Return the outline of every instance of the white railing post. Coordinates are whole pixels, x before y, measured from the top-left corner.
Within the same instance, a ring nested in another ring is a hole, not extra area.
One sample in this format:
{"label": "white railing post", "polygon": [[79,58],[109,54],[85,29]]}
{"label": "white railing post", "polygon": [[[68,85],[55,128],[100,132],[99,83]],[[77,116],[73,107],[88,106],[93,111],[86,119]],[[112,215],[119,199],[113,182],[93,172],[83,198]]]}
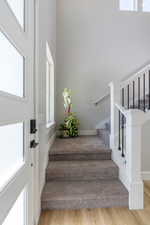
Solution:
{"label": "white railing post", "polygon": [[142,126],[143,122],[142,120],[144,112],[137,110],[129,110],[126,117],[127,121],[126,126],[126,148],[127,172],[126,170],[128,183],[129,197],[129,208],[132,209],[143,209],[144,205],[144,197],[143,182],[141,176],[141,157],[142,151],[141,147],[142,137]]}
{"label": "white railing post", "polygon": [[120,103],[120,83],[118,82],[112,82],[109,84],[110,90],[110,119],[111,123],[110,127],[111,125],[110,140],[110,147],[113,151],[115,148],[115,135],[117,132],[118,121],[117,117],[117,113],[115,107],[115,103]]}

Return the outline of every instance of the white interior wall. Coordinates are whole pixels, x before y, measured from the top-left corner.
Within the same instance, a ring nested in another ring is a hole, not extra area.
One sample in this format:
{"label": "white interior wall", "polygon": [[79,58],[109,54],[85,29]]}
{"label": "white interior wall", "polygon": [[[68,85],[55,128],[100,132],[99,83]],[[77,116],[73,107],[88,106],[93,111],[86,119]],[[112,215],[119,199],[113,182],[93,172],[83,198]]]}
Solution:
{"label": "white interior wall", "polygon": [[150,46],[149,42],[150,38],[150,28],[149,30],[150,13],[124,12],[119,12],[119,0],[100,0],[75,0],[57,0],[57,123],[59,124],[63,117],[62,91],[66,87],[71,88],[73,93],[73,104],[74,110],[77,114],[80,120],[80,130],[91,130],[95,129],[97,123],[109,116],[109,100],[105,103],[103,102],[97,109],[92,105],[92,101],[97,99],[105,94],[108,82],[117,79],[121,79],[133,73],[150,61]]}

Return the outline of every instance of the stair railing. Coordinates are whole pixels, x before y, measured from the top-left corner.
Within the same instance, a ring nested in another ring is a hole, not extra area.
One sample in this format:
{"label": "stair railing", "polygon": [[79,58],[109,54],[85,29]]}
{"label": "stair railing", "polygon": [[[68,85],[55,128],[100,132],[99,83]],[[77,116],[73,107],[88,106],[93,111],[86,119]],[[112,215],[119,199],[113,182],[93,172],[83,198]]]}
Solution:
{"label": "stair railing", "polygon": [[126,152],[126,135],[127,137],[126,132],[126,112],[123,107],[122,107],[118,104],[116,103],[115,105],[117,111],[118,109],[118,115],[119,119],[118,124],[118,150],[121,151],[121,155],[124,159],[125,158]]}
{"label": "stair railing", "polygon": [[148,113],[144,113],[150,109],[150,66],[145,67],[145,68],[129,79],[120,83],[121,82],[114,82],[110,83],[110,87],[111,117],[111,124],[110,145],[112,152],[113,159],[119,167],[120,178],[127,188],[129,192],[129,209],[143,209],[144,202],[143,198],[144,194],[143,189],[143,182],[141,176],[141,169],[142,129],[143,122],[149,119],[150,121],[150,110]]}
{"label": "stair railing", "polygon": [[150,65],[147,66],[142,69],[142,70],[135,74],[130,78],[120,84],[121,92],[121,96],[122,103],[126,109],[139,109],[145,111],[150,110]]}

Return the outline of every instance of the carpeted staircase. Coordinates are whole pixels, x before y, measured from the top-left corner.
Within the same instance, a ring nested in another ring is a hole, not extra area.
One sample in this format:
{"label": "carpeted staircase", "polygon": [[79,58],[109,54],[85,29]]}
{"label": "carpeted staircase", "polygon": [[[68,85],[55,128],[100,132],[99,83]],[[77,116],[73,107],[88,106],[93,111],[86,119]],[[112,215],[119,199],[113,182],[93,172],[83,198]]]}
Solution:
{"label": "carpeted staircase", "polygon": [[49,162],[46,173],[46,184],[43,191],[42,198],[42,210],[49,209],[47,210],[56,209],[70,209],[93,208],[120,207],[128,207],[128,192],[118,178],[118,168],[115,163],[111,159],[111,150],[106,148],[98,136],[87,136],[85,137],[80,137],[72,139],[56,139],[49,156]]}

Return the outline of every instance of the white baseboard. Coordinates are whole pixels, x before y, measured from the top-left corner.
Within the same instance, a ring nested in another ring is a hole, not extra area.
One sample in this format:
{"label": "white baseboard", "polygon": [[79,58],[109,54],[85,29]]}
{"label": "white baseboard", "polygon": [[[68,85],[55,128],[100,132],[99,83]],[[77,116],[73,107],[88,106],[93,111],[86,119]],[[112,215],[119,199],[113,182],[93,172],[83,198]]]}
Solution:
{"label": "white baseboard", "polygon": [[40,220],[41,214],[41,203],[39,208],[37,217],[34,223],[36,225],[38,225]]}
{"label": "white baseboard", "polygon": [[90,135],[96,135],[97,133],[97,131],[95,130],[80,130],[79,133],[79,135],[87,136]]}
{"label": "white baseboard", "polygon": [[[86,136],[93,135],[93,136],[97,134],[97,131],[95,130],[79,130],[79,135],[84,136]],[[57,130],[57,136],[61,135],[60,134],[59,130],[58,132]]]}
{"label": "white baseboard", "polygon": [[130,183],[129,199],[129,209],[132,210],[142,210],[144,207],[144,186],[142,181],[138,182],[133,182],[131,185]]}
{"label": "white baseboard", "polygon": [[146,181],[146,180],[150,180],[150,171],[143,171],[141,174],[142,179]]}

